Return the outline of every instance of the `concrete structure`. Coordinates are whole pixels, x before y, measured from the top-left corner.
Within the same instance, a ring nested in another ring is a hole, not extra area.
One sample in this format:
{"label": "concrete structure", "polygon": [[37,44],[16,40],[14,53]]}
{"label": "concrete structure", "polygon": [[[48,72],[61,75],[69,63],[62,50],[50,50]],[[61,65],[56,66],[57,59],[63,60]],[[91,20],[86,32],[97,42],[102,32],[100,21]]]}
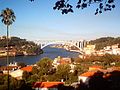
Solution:
{"label": "concrete structure", "polygon": [[87,42],[88,41],[82,40],[36,40],[35,43],[41,46],[41,50],[42,49],[47,46],[53,44],[61,44],[66,45],[66,44],[70,46],[74,46],[78,48],[81,52],[82,53],[83,52],[83,48],[86,46]]}

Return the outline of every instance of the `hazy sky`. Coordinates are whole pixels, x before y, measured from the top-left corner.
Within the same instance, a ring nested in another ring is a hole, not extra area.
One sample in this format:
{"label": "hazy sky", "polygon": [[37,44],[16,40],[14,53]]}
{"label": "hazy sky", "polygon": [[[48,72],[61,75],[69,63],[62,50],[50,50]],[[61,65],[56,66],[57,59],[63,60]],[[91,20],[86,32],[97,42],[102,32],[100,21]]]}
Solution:
{"label": "hazy sky", "polygon": [[[83,10],[74,8],[74,12],[72,15],[72,13],[65,15],[63,15],[59,12],[61,11],[54,11],[53,8],[54,4],[56,0],[35,0],[35,2],[29,2],[29,0],[0,0],[0,11],[8,7],[9,8],[10,8],[14,11],[16,16],[16,20],[10,27],[10,35],[12,36],[16,36],[30,40],[38,40],[45,39],[50,40],[59,39],[63,40],[74,39],[86,39],[88,40],[97,38],[105,36],[111,36],[116,37],[120,36],[120,0],[116,0],[116,8],[110,12],[105,12],[99,15],[94,16],[95,9],[95,5]],[[0,36],[6,35],[6,29],[5,25],[0,22]],[[74,4],[77,2],[71,2]],[[73,1],[77,1],[79,0],[75,0]],[[74,0],[69,0],[72,1]]]}

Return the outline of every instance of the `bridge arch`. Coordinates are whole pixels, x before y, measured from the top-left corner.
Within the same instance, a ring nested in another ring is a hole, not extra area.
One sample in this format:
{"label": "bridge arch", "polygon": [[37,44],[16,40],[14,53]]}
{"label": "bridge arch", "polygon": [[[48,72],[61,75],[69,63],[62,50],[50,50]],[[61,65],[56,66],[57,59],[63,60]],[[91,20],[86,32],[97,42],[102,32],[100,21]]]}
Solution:
{"label": "bridge arch", "polygon": [[62,42],[58,41],[60,42],[50,42],[41,44],[41,49],[42,49],[50,45],[55,44],[61,44],[65,45],[65,44],[74,46],[80,50],[77,50],[81,53],[83,53],[83,49],[78,46],[75,44],[71,42],[64,42],[60,41]]}
{"label": "bridge arch", "polygon": [[63,44],[65,43],[54,42],[50,42],[48,43],[44,44],[46,43],[41,44],[41,49],[42,49],[50,45],[55,44]]}

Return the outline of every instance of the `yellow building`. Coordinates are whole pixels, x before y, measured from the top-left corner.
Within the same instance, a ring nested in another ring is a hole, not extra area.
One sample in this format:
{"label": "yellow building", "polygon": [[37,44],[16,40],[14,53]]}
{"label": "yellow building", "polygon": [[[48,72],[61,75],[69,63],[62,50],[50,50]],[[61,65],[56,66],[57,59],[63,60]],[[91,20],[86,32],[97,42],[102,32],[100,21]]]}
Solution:
{"label": "yellow building", "polygon": [[84,51],[86,55],[90,55],[95,53],[95,45],[87,45],[84,49]]}

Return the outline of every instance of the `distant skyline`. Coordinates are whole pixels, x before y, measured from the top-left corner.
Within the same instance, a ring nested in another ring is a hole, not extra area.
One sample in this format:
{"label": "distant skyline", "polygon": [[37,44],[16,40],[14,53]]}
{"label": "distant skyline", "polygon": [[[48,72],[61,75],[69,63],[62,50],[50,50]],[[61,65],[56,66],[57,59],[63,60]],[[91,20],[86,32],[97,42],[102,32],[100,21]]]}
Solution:
{"label": "distant skyline", "polygon": [[[10,27],[10,36],[15,36],[29,40],[42,40],[40,39],[47,40],[74,40],[81,39],[90,40],[102,37],[108,37],[106,36],[116,37],[120,37],[120,0],[115,0],[115,2],[116,8],[109,12],[103,12],[103,13],[98,15],[94,15],[96,7],[96,5],[93,5],[83,10],[74,8],[74,13],[70,13],[66,15],[62,15],[60,11],[53,10],[54,2],[55,4],[56,0],[36,0],[33,2],[28,1],[30,0],[0,0],[0,12],[4,9],[8,8],[7,7],[13,10],[16,16],[16,20]],[[6,35],[6,28],[4,24],[0,21],[0,36]],[[71,1],[71,3],[75,4],[77,0]]]}

